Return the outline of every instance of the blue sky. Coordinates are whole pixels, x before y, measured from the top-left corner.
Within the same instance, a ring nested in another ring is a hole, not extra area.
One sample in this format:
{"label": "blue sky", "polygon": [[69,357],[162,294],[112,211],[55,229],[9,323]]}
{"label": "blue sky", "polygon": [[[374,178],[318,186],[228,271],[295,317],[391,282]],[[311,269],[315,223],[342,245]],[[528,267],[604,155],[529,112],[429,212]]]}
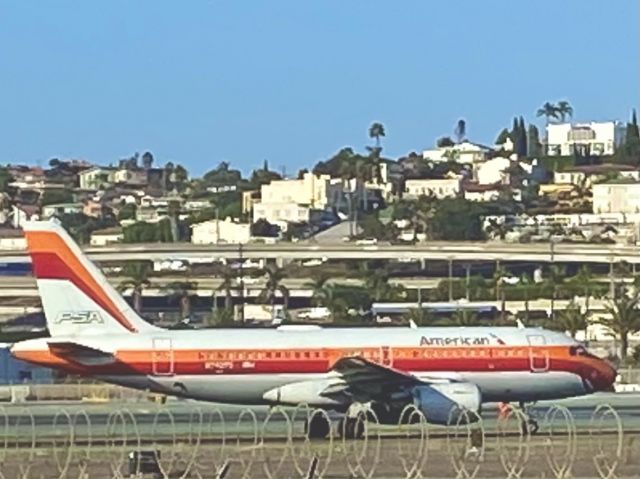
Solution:
{"label": "blue sky", "polygon": [[75,157],[106,164],[137,151],[151,150],[161,164],[171,159],[200,174],[224,159],[246,171],[268,160],[274,169],[285,165],[288,173],[328,157],[345,144],[360,148],[369,142],[366,130],[372,121],[381,121],[388,129],[383,152],[392,157],[431,146],[438,136],[450,134],[458,117],[467,119],[469,136],[478,142],[492,142],[501,128],[509,125],[514,114],[535,122],[535,110],[546,100],[568,99],[574,105],[576,120],[628,119],[631,109],[639,104],[639,2],[634,0],[555,0],[519,1],[508,0],[322,1],[91,1],[24,2],[0,0],[0,162],[46,163],[50,157]]}

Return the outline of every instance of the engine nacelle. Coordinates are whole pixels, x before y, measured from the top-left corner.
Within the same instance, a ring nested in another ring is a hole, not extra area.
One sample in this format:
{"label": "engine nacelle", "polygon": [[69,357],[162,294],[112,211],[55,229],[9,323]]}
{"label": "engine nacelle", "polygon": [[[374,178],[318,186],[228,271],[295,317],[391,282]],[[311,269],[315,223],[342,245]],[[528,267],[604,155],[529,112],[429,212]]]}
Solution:
{"label": "engine nacelle", "polygon": [[331,390],[341,390],[344,386],[344,382],[338,379],[324,379],[320,380],[301,381],[287,384],[271,389],[263,394],[263,399],[273,404],[297,405],[302,404],[306,404],[312,407],[336,407],[344,405],[341,401],[332,397],[323,396],[322,393]]}
{"label": "engine nacelle", "polygon": [[463,382],[457,383],[447,383],[418,386],[412,390],[414,404],[425,416],[429,423],[444,425],[453,425],[475,420],[477,418],[475,414],[464,414],[468,412],[479,413],[481,405],[481,394],[479,389],[475,384]]}

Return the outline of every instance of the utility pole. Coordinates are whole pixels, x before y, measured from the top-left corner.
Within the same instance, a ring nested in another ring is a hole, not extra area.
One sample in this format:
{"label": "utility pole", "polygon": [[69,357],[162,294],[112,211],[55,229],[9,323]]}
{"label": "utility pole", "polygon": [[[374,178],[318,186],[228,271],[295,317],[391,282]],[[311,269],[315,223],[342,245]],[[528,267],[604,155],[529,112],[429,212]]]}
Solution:
{"label": "utility pole", "polygon": [[466,299],[469,303],[470,299],[470,275],[471,265],[472,264],[469,263],[465,264],[465,281]]}
{"label": "utility pole", "polygon": [[219,244],[220,240],[220,233],[219,214],[219,207],[216,207],[215,211],[216,217],[216,244]]}
{"label": "utility pole", "polygon": [[449,302],[453,302],[453,261],[450,257],[448,260],[448,266],[449,286]]}
{"label": "utility pole", "polygon": [[240,292],[239,296],[240,298],[239,311],[240,321],[243,325],[245,321],[244,310],[244,289],[243,266],[243,261],[244,263],[243,254],[243,244],[239,242],[238,248],[240,264],[239,271],[240,275],[240,279],[239,284]]}
{"label": "utility pole", "polygon": [[611,300],[615,300],[615,281],[614,266],[613,257],[610,258],[609,268],[609,272],[610,288],[609,295],[611,299]]}

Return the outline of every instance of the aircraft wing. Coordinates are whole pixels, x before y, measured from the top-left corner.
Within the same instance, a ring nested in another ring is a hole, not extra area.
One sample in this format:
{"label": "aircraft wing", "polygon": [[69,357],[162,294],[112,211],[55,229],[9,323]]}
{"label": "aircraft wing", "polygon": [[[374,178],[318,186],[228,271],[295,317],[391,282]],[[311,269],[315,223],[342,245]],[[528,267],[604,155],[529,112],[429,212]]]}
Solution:
{"label": "aircraft wing", "polygon": [[409,387],[426,383],[416,377],[408,373],[358,357],[345,357],[338,360],[333,366],[332,371],[343,380],[326,388],[321,394],[325,396],[333,396],[339,394],[347,394],[361,401],[377,398],[387,397],[395,392],[403,390]]}
{"label": "aircraft wing", "polygon": [[86,366],[98,366],[110,364],[116,361],[115,356],[111,353],[70,341],[58,342],[53,341],[48,343],[49,349],[51,353],[70,361]]}

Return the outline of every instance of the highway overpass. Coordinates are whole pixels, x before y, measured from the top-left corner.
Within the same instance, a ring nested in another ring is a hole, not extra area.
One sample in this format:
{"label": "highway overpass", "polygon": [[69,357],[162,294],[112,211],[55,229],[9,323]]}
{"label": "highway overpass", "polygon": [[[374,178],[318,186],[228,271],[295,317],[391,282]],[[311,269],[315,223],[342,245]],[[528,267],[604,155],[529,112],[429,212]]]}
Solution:
{"label": "highway overpass", "polygon": [[[482,243],[472,242],[431,242],[412,245],[397,245],[383,244],[364,246],[351,243],[329,245],[282,243],[272,245],[258,244],[247,244],[240,248],[236,245],[196,245],[184,243],[123,244],[110,246],[85,248],[86,253],[94,261],[160,260],[177,259],[198,262],[212,261],[227,258],[300,260],[316,258],[369,260],[378,259],[412,261],[442,260],[447,261],[489,261],[547,263],[552,262],[596,263],[627,262],[633,264],[640,263],[640,247],[620,244],[579,244],[559,243],[552,246],[548,243],[512,244],[493,242]],[[28,262],[28,256],[22,251],[1,251],[0,263]]]}

